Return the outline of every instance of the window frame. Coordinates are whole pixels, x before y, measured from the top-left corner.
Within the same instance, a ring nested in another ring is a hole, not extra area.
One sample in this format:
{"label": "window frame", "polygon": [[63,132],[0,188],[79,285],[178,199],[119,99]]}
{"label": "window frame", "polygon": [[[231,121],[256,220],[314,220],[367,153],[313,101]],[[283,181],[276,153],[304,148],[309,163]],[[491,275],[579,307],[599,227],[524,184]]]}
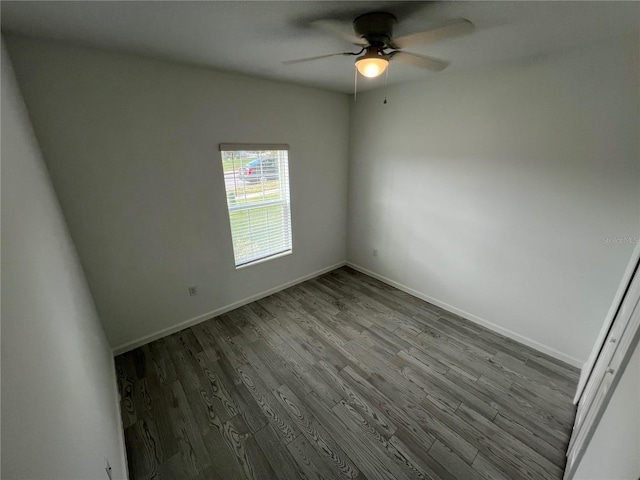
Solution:
{"label": "window frame", "polygon": [[[238,270],[279,258],[293,253],[293,240],[291,206],[289,162],[289,155],[290,149],[288,144],[261,144],[239,143],[220,143],[219,148],[221,162],[225,161],[224,152],[256,152],[277,151],[286,153],[284,159],[277,158],[278,164],[278,172],[277,179],[279,183],[280,198],[273,200],[265,200],[253,203],[234,205],[230,203],[230,193],[234,192],[228,189],[225,177],[225,190],[230,232],[232,237],[232,244],[235,268]],[[262,254],[254,258],[250,257],[238,258],[238,252],[236,248],[236,238],[234,234],[234,227],[232,217],[232,212],[249,211],[269,207],[271,206],[282,206],[287,218],[280,233],[283,237],[283,250],[269,252],[269,249],[265,249]],[[234,170],[234,182],[239,181],[239,174]],[[241,179],[245,188],[248,183]]]}

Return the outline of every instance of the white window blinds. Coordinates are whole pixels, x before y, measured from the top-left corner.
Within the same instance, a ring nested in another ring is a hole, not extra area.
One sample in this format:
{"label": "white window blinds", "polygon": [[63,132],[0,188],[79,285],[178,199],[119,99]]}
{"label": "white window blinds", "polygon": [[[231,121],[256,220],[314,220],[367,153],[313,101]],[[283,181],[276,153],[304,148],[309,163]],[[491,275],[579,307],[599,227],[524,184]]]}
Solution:
{"label": "white window blinds", "polygon": [[288,164],[288,145],[221,144],[220,147],[236,267],[240,267],[272,257],[291,252],[292,246]]}

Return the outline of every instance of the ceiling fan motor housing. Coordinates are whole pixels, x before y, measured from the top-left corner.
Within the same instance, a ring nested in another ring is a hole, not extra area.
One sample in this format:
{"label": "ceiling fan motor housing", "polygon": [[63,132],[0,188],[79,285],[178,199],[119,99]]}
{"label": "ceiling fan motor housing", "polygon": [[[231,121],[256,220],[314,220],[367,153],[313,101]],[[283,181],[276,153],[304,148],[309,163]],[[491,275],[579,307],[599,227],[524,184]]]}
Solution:
{"label": "ceiling fan motor housing", "polygon": [[380,12],[372,12],[357,17],[353,22],[353,27],[356,34],[365,39],[371,46],[382,47],[387,46],[390,42],[393,36],[393,29],[397,21],[396,17],[390,13]]}

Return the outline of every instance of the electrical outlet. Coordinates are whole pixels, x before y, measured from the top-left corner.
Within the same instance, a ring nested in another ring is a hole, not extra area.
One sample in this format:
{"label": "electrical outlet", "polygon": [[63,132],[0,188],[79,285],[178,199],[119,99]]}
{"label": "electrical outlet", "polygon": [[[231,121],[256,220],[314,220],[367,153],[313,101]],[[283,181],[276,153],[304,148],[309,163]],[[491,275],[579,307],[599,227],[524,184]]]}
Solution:
{"label": "electrical outlet", "polygon": [[378,257],[378,251],[377,249],[373,249],[372,253],[373,257]]}
{"label": "electrical outlet", "polygon": [[112,467],[111,467],[107,456],[104,457],[105,463],[105,470],[107,474],[109,480],[112,480]]}
{"label": "electrical outlet", "polygon": [[191,296],[196,296],[198,293],[198,287],[196,286],[192,286],[188,288],[189,294]]}

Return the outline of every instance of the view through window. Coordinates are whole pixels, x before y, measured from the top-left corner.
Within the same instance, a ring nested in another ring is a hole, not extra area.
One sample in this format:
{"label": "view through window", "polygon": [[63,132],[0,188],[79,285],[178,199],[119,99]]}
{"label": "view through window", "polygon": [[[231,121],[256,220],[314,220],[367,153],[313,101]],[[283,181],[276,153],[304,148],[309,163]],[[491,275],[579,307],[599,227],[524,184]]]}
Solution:
{"label": "view through window", "polygon": [[257,261],[291,252],[292,245],[287,145],[255,145],[221,144],[220,147],[236,267],[245,266]]}

